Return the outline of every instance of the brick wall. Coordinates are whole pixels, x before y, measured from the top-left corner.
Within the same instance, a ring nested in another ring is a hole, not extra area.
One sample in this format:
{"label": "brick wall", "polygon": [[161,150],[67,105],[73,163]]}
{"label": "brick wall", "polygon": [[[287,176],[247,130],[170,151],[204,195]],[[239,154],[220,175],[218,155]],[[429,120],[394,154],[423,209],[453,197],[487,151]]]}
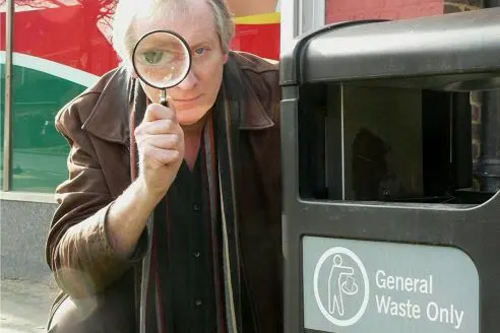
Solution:
{"label": "brick wall", "polygon": [[326,0],[326,23],[330,23],[347,20],[362,19],[390,19],[392,20],[442,14],[444,9],[444,5],[443,0]]}

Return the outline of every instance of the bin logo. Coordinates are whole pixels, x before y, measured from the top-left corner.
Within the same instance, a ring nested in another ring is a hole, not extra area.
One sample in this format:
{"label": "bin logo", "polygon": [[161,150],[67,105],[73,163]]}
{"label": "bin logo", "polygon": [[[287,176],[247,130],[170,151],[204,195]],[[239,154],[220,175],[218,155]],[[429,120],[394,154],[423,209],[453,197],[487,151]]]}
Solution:
{"label": "bin logo", "polygon": [[344,327],[353,325],[362,317],[366,309],[369,298],[369,282],[366,270],[363,264],[357,255],[347,248],[341,247],[334,247],[323,253],[316,265],[314,273],[314,293],[316,302],[321,312],[325,318],[335,325]]}

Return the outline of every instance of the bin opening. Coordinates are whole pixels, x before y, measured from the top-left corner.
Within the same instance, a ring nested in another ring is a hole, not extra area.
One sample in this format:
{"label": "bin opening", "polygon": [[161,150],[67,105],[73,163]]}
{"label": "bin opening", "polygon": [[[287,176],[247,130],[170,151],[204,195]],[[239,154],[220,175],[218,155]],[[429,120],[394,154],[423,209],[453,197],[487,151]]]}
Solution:
{"label": "bin opening", "polygon": [[301,198],[310,199],[459,204],[466,205],[481,204],[493,196],[500,186],[500,88],[500,79],[497,74],[485,77],[470,75],[465,77],[455,76],[385,79],[308,84],[300,86],[299,115],[299,190]]}

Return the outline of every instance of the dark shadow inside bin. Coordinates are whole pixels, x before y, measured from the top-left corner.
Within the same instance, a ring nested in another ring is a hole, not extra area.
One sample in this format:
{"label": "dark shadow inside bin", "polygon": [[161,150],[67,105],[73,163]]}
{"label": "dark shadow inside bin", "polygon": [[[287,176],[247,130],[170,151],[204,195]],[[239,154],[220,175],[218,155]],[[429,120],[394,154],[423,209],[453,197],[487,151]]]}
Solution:
{"label": "dark shadow inside bin", "polygon": [[[389,79],[375,79],[300,85],[299,114],[299,191],[302,198],[309,199],[458,204],[466,207],[483,203],[497,192],[500,175],[485,175],[481,167],[485,160],[484,154],[488,148],[486,138],[493,136],[500,139],[500,78],[498,74],[483,73],[463,75],[450,75]],[[496,119],[487,119],[487,115],[497,115]]]}

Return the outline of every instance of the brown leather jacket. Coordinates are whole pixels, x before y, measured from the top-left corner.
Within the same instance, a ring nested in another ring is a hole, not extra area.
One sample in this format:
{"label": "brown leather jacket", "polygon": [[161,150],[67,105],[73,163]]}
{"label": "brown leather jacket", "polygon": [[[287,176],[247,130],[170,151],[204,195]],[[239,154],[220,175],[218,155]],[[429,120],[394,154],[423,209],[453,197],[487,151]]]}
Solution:
{"label": "brown leather jacket", "polygon": [[[105,303],[121,312],[120,318],[126,318],[126,332],[133,332],[137,324],[133,320],[138,311],[137,304],[141,256],[124,261],[117,256],[106,235],[106,220],[107,210],[113,202],[131,183],[129,149],[129,115],[133,92],[130,78],[121,67],[104,75],[98,82],[63,108],[56,117],[56,127],[72,147],[68,160],[69,178],[57,188],[56,195],[59,205],[53,218],[47,242],[46,253],[48,263],[62,292],[60,300],[69,295],[76,300],[95,299],[97,303]],[[249,54],[231,52],[224,71],[229,71],[229,79],[234,80],[242,104],[240,110],[241,152],[239,188],[243,189],[237,199],[242,259],[245,265],[243,276],[248,302],[243,307],[243,320],[257,332],[274,333],[282,331],[282,262],[281,239],[281,182],[279,105],[280,95],[277,64]],[[125,332],[117,323],[116,331]]]}

